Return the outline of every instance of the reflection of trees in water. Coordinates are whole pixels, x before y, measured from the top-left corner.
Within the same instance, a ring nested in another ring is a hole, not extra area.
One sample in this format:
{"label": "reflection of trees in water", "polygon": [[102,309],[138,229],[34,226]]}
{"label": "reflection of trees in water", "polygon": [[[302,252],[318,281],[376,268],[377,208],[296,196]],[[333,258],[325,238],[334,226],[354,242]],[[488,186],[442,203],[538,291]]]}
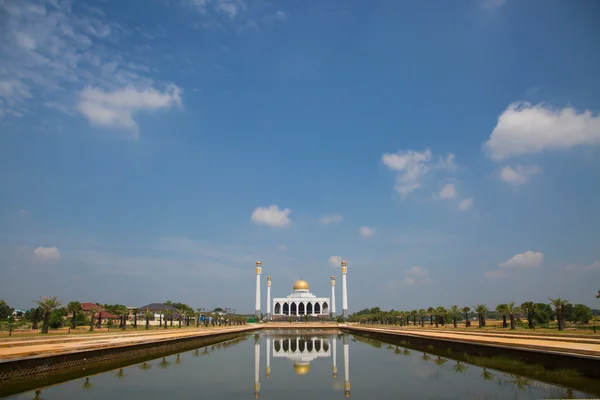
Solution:
{"label": "reflection of trees in water", "polygon": [[484,368],[483,368],[483,373],[482,371],[481,377],[483,377],[484,381],[486,381],[494,379],[495,376],[496,375],[486,370],[488,369]]}
{"label": "reflection of trees in water", "polygon": [[427,362],[427,361],[431,360],[431,358],[427,353],[423,353],[422,357],[421,358],[422,360]]}
{"label": "reflection of trees in water", "polygon": [[177,364],[181,364],[181,354],[177,354],[175,362]]}
{"label": "reflection of trees in water", "polygon": [[451,367],[454,372],[460,373],[464,374],[464,373],[468,368],[469,367],[465,364],[461,364],[460,361],[456,361],[456,364]]}
{"label": "reflection of trees in water", "polygon": [[400,354],[401,352],[401,350],[397,347],[399,346],[396,346],[394,352],[396,354]]}
{"label": "reflection of trees in water", "polygon": [[406,348],[405,347],[402,353],[405,356],[410,356],[411,354],[411,352]]}
{"label": "reflection of trees in water", "polygon": [[199,349],[196,349],[193,354],[194,357],[199,357]]}
{"label": "reflection of trees in water", "polygon": [[88,380],[91,378],[87,377],[86,377],[84,382],[82,386],[82,389],[87,390],[91,390],[89,389],[93,388],[93,384]]}
{"label": "reflection of trees in water", "polygon": [[389,350],[393,349],[393,346],[391,344],[388,344],[387,349],[391,349]]}
{"label": "reflection of trees in water", "polygon": [[516,385],[519,390],[524,391],[530,384],[530,379],[520,376],[512,374],[510,374],[509,377],[510,379],[505,381],[508,383]]}
{"label": "reflection of trees in water", "polygon": [[42,391],[39,389],[35,391],[35,398],[34,396],[33,400],[43,400],[43,398],[41,396]]}
{"label": "reflection of trees in water", "polygon": [[161,362],[159,363],[159,367],[162,369],[166,369],[170,364],[169,360],[168,362],[166,358],[167,357],[163,357]]}
{"label": "reflection of trees in water", "polygon": [[435,361],[435,364],[441,367],[449,360],[447,359],[441,358],[439,355]]}
{"label": "reflection of trees in water", "polygon": [[146,371],[147,370],[151,369],[151,364],[150,364],[146,362],[142,363],[144,364],[139,365],[139,369],[142,370]]}
{"label": "reflection of trees in water", "polygon": [[121,368],[115,375],[117,378],[121,380],[125,377],[124,370]]}

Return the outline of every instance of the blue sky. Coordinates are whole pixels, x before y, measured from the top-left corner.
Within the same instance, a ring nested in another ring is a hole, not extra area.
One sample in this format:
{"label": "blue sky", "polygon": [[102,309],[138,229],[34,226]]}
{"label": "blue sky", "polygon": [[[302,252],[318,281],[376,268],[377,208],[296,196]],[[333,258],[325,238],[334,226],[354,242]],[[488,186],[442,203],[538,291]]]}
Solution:
{"label": "blue sky", "polygon": [[262,260],[264,275],[273,276],[273,296],[287,296],[295,280],[304,277],[316,295],[329,295],[329,275],[340,276],[339,260],[348,259],[349,311],[372,306],[401,309],[546,300],[554,296],[595,306],[600,274],[600,52],[600,29],[596,24],[600,9],[596,2],[483,0],[449,2],[343,1],[154,0],[141,7],[135,2],[7,1],[0,9],[0,185],[0,296],[16,307],[29,308],[37,297],[57,295],[60,299],[138,305],[170,299],[201,307],[228,306],[251,313],[254,307],[254,262]]}

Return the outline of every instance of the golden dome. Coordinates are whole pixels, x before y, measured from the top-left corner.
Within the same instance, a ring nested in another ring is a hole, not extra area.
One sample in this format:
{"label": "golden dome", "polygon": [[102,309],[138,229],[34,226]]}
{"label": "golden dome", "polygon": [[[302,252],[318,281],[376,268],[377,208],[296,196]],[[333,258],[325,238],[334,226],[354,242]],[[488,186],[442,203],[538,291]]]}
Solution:
{"label": "golden dome", "polygon": [[300,375],[304,375],[308,373],[310,369],[310,365],[308,364],[296,364],[296,362],[294,365],[294,369],[297,374]]}
{"label": "golden dome", "polygon": [[296,290],[309,290],[309,286],[307,282],[303,280],[299,280],[295,282],[293,289]]}

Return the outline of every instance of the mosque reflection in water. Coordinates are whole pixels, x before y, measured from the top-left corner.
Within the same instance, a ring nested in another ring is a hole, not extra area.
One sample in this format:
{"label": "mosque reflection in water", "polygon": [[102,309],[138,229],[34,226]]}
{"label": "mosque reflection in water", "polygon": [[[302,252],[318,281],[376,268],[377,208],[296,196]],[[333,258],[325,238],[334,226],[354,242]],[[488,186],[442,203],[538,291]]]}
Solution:
{"label": "mosque reflection in water", "polygon": [[[310,363],[319,358],[332,358],[332,377],[337,378],[337,335],[328,335],[330,336],[303,334],[275,334],[267,336],[266,341],[266,376],[268,380],[271,376],[271,354],[276,358],[286,358],[292,362],[294,372],[299,375],[304,375],[310,372]],[[260,336],[256,334],[254,347],[255,365],[254,394],[257,399],[260,394],[260,363],[261,347]],[[344,374],[344,396],[350,397],[349,358],[349,344],[348,335],[344,334],[343,339]]]}

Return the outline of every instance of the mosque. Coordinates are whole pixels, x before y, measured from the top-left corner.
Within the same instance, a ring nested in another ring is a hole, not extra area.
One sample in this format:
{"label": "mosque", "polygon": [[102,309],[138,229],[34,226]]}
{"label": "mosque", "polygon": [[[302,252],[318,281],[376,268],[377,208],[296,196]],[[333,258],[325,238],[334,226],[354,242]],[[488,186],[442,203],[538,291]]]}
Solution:
{"label": "mosque", "polygon": [[[267,289],[266,314],[267,321],[279,317],[287,316],[302,317],[306,316],[315,317],[336,317],[335,291],[335,276],[331,276],[331,297],[318,297],[310,292],[310,288],[308,282],[302,279],[295,282],[293,286],[293,291],[288,296],[274,298],[271,302],[271,287],[272,283],[271,276],[267,276]],[[261,285],[262,263],[259,261],[256,262],[256,316],[260,318],[261,314]],[[342,283],[342,315],[345,321],[347,318],[347,287],[346,283],[347,267],[346,261],[341,261]]]}

